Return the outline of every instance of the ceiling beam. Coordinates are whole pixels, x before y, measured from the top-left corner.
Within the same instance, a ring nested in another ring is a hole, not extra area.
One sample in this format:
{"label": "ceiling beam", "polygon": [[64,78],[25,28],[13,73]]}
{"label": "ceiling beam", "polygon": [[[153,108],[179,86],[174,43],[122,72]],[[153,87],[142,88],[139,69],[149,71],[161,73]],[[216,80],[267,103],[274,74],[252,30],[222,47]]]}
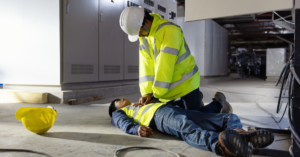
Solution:
{"label": "ceiling beam", "polygon": [[186,7],[185,12],[185,20],[187,21],[191,21],[209,19],[228,17],[240,15],[255,14],[265,12],[270,12],[276,10],[290,10],[293,8],[293,4],[294,0],[239,0],[188,0],[184,2]]}

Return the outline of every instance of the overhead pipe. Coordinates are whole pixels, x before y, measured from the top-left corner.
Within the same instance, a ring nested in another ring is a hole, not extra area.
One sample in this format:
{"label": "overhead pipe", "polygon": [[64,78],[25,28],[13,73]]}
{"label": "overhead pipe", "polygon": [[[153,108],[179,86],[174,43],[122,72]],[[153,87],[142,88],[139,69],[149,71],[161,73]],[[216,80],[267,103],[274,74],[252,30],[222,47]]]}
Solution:
{"label": "overhead pipe", "polygon": [[254,21],[240,22],[222,22],[224,23],[220,22],[221,25],[230,24],[246,24],[261,23],[265,23],[274,22],[271,20],[265,20],[261,21]]}
{"label": "overhead pipe", "polygon": [[239,39],[248,38],[275,38],[278,36],[274,34],[248,34],[250,35],[246,34],[241,34],[243,35],[230,35],[231,39],[241,38]]}
{"label": "overhead pipe", "polygon": [[256,26],[242,27],[225,27],[225,29],[243,29],[256,28],[264,28],[268,27],[273,28],[276,26],[272,25],[274,26]]}
{"label": "overhead pipe", "polygon": [[253,30],[255,31],[251,30],[231,30],[232,33],[237,32],[244,32],[248,33],[257,32],[270,32],[271,31],[276,32],[279,30],[273,29],[267,29],[265,30]]}
{"label": "overhead pipe", "polygon": [[232,40],[231,43],[231,45],[237,45],[252,44],[281,44],[285,42],[281,40],[266,40],[250,41],[240,41]]}
{"label": "overhead pipe", "polygon": [[264,14],[258,15],[258,14],[254,16],[256,17],[271,17],[273,15],[271,14]]}

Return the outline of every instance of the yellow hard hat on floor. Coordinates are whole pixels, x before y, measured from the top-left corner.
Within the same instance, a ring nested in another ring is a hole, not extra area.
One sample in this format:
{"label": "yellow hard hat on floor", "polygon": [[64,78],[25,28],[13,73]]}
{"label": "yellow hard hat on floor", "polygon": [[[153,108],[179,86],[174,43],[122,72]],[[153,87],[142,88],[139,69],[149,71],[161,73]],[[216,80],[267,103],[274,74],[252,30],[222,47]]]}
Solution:
{"label": "yellow hard hat on floor", "polygon": [[52,127],[55,121],[57,114],[55,109],[50,106],[48,107],[21,107],[15,114],[16,119],[20,120],[26,128],[30,131],[34,133],[40,134],[45,133]]}

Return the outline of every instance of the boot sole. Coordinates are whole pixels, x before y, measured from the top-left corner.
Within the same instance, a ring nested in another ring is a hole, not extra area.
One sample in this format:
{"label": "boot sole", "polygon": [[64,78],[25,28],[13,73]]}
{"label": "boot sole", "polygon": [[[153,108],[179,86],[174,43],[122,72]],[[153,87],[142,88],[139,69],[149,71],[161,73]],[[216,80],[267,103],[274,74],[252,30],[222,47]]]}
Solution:
{"label": "boot sole", "polygon": [[244,141],[250,142],[252,143],[254,147],[259,148],[263,148],[268,146],[272,144],[274,140],[274,134],[272,132],[265,130],[257,130],[257,131],[250,133],[240,133],[240,134]]}
{"label": "boot sole", "polygon": [[221,132],[219,136],[219,141],[221,144],[221,145],[225,146],[225,151],[230,155],[236,157],[251,157],[252,155],[253,149],[253,145],[249,142],[244,141],[238,132],[237,132],[233,130],[226,130],[222,132]]}

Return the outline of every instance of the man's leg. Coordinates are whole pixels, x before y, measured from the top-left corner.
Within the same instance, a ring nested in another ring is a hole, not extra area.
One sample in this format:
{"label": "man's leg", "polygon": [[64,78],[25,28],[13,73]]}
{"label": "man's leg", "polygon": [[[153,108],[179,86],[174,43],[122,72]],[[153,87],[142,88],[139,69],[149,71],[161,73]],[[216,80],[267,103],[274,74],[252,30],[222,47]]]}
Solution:
{"label": "man's leg", "polygon": [[[216,100],[213,101],[209,104],[208,104],[203,107],[201,107],[200,111],[206,113],[220,113],[221,110],[223,106],[222,103]],[[187,109],[183,101],[181,100],[176,100],[168,103],[170,103],[170,104],[174,106],[178,106],[184,109]]]}
{"label": "man's leg", "polygon": [[160,131],[168,134],[177,136],[177,137],[181,138],[190,145],[194,147],[215,152],[215,147],[218,142],[219,131],[220,132],[226,129],[237,129],[235,128],[241,129],[242,125],[240,121],[236,115],[230,114],[219,114],[203,113],[198,111],[190,110],[185,110],[181,108],[172,106],[163,106],[156,111],[154,118],[157,128]]}
{"label": "man's leg", "polygon": [[222,103],[216,100],[213,101],[209,104],[204,106],[203,108],[202,106],[200,111],[206,113],[220,113],[221,110],[223,106]]}
{"label": "man's leg", "polygon": [[200,96],[200,92],[198,88],[193,91],[182,97],[181,98],[185,104],[185,109],[188,110],[195,110],[200,111],[201,107]]}
{"label": "man's leg", "polygon": [[[212,101],[211,103],[204,106],[200,108],[200,111],[206,113],[220,113],[221,110],[223,106],[221,102],[217,100]],[[187,108],[184,101],[182,100],[177,100],[173,101],[170,101],[169,103],[174,106],[178,106],[184,109],[188,109]]]}

